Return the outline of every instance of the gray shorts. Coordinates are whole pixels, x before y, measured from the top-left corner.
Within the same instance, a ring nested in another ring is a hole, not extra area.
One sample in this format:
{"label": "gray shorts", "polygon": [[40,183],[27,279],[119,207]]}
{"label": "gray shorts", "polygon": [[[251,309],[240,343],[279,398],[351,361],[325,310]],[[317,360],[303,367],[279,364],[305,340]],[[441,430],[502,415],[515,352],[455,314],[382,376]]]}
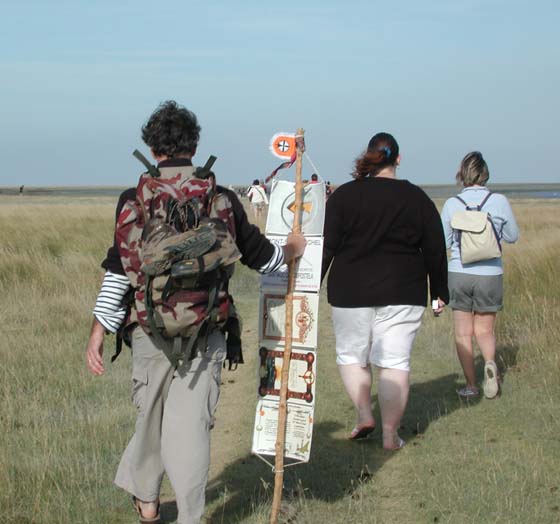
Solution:
{"label": "gray shorts", "polygon": [[503,275],[476,275],[454,272],[450,272],[448,278],[448,283],[450,295],[450,307],[454,310],[469,312],[496,312],[501,310],[503,306]]}

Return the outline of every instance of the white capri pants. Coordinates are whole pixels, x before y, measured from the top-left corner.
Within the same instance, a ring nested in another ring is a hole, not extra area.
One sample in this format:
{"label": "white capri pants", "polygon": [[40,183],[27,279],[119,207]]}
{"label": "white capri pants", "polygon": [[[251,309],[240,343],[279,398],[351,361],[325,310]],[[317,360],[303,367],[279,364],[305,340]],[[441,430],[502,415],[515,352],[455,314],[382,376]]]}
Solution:
{"label": "white capri pants", "polygon": [[359,364],[364,367],[371,363],[380,368],[388,368],[409,371],[411,350],[417,332],[420,326],[425,307],[408,305],[394,305],[381,307],[342,308],[332,306],[332,316],[336,343],[337,365]]}

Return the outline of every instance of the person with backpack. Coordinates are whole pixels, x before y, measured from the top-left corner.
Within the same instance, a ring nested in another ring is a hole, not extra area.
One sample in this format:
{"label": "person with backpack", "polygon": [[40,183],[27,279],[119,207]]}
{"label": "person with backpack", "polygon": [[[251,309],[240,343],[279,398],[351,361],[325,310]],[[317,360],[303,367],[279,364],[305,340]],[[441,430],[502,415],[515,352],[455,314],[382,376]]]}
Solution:
{"label": "person with backpack", "polygon": [[274,245],[248,220],[242,205],[235,193],[217,185],[209,164],[194,170],[191,160],[196,151],[200,130],[195,114],[171,100],[159,105],[142,129],[142,137],[157,162],[153,167],[139,152],[134,153],[147,167],[136,188],[130,188],[120,196],[116,212],[115,241],[102,264],[106,272],[94,310],[94,319],[86,350],[87,367],[94,376],[104,374],[103,351],[104,334],[119,332],[132,348],[132,394],[137,413],[135,432],[122,457],[115,479],[116,484],[131,494],[140,523],[159,523],[159,492],[164,472],[168,476],[176,496],[179,524],[198,524],[203,514],[210,455],[210,431],[219,395],[221,369],[226,358],[232,363],[242,363],[239,324],[227,286],[236,260],[263,273],[276,270],[284,263],[303,254],[306,242],[302,235],[290,235],[283,249]]}
{"label": "person with backpack", "polygon": [[373,416],[371,394],[373,369],[378,371],[378,396],[381,414],[383,447],[387,450],[398,450],[405,444],[397,432],[408,401],[410,361],[412,346],[426,307],[428,291],[434,304],[434,313],[439,314],[448,301],[446,249],[440,217],[434,204],[422,189],[406,180],[397,179],[396,172],[400,161],[399,146],[394,137],[387,133],[378,133],[370,139],[366,152],[356,160],[354,180],[339,186],[326,203],[322,279],[329,269],[327,285],[328,301],[331,305],[336,348],[336,361],[343,384],[356,410],[356,423],[348,438],[355,440],[368,437],[377,426]]}
{"label": "person with backpack", "polygon": [[461,399],[477,398],[480,393],[476,380],[473,350],[473,336],[478,345],[485,363],[484,370],[483,392],[486,398],[495,398],[499,392],[499,376],[495,360],[496,342],[494,330],[497,312],[503,308],[503,268],[501,249],[501,242],[515,243],[518,239],[519,230],[509,202],[504,195],[490,192],[486,186],[489,179],[489,169],[481,153],[475,150],[464,157],[455,179],[463,188],[458,195],[447,200],[442,209],[441,218],[445,234],[447,248],[450,249],[449,276],[450,306],[453,312],[456,351],[466,379],[466,386],[456,391]]}
{"label": "person with backpack", "polygon": [[254,218],[257,219],[264,215],[265,206],[269,205],[268,204],[268,198],[265,189],[259,180],[255,179],[247,192],[247,196],[249,199],[253,213]]}

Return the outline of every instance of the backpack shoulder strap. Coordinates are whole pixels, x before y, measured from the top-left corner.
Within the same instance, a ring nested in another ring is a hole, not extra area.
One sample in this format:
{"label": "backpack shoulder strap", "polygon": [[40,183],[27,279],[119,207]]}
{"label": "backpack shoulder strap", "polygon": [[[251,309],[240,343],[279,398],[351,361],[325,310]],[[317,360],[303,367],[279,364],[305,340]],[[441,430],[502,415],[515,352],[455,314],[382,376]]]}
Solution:
{"label": "backpack shoulder strap", "polygon": [[486,203],[492,194],[491,192],[488,192],[487,196],[485,197],[481,203],[477,206],[477,209],[479,212]]}
{"label": "backpack shoulder strap", "polygon": [[468,208],[469,207],[467,203],[460,197],[457,194],[454,198],[458,199],[464,206]]}
{"label": "backpack shoulder strap", "polygon": [[207,161],[204,166],[196,168],[194,172],[194,176],[198,178],[206,179],[212,173],[211,168],[212,170],[213,165],[217,159],[217,157],[213,155],[210,155]]}
{"label": "backpack shoulder strap", "polygon": [[476,208],[477,211],[481,211],[482,208],[486,203],[492,194],[490,191],[486,196],[480,204],[476,206],[469,206],[460,196],[456,195],[454,198],[458,199],[467,209],[467,210],[471,210]]}
{"label": "backpack shoulder strap", "polygon": [[152,177],[156,178],[160,177],[160,173],[158,169],[148,161],[144,155],[139,151],[138,150],[134,150],[133,155],[135,157],[144,165],[149,173]]}

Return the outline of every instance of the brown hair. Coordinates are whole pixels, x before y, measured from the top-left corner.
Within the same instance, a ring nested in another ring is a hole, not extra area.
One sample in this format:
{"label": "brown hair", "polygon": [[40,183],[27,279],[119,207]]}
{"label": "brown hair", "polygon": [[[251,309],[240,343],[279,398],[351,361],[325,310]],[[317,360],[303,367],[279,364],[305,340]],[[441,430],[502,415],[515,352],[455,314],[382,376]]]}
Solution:
{"label": "brown hair", "polygon": [[466,155],[462,161],[459,170],[456,175],[456,182],[465,187],[469,187],[475,185],[485,186],[489,178],[489,172],[487,164],[481,153],[477,151],[473,151]]}
{"label": "brown hair", "polygon": [[399,155],[399,147],[394,137],[388,133],[378,133],[372,137],[365,152],[361,156],[356,159],[354,170],[352,176],[357,179],[376,176],[380,171],[389,166],[395,166]]}

